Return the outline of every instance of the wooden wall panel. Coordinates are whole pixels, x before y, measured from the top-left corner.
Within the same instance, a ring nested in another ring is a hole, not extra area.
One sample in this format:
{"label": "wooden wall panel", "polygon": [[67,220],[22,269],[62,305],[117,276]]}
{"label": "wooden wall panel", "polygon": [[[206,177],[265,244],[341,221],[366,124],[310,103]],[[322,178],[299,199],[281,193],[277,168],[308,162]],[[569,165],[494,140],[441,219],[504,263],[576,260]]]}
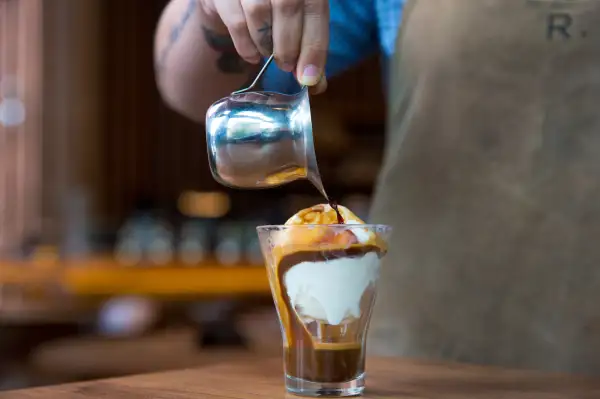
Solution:
{"label": "wooden wall panel", "polygon": [[43,212],[43,241],[47,244],[63,244],[67,235],[75,236],[85,234],[84,225],[90,226],[101,222],[104,196],[102,181],[105,172],[102,163],[103,144],[105,131],[104,98],[103,60],[104,42],[103,30],[104,20],[103,0],[54,0],[43,2],[43,109],[43,129],[42,156],[44,185],[42,194]]}
{"label": "wooden wall panel", "polygon": [[[2,0],[0,6],[0,107],[4,116],[0,119],[0,255],[5,256],[14,254],[25,240],[39,234],[41,221],[40,195],[41,189],[41,150],[41,57],[42,53],[41,38],[41,0]],[[15,100],[24,106],[25,116],[24,122],[14,125],[7,122],[8,115],[16,112],[14,108],[7,105]]]}
{"label": "wooden wall panel", "polygon": [[207,167],[203,128],[170,111],[162,102],[155,84],[153,64],[153,39],[155,27],[165,2],[154,0],[107,0],[107,21],[105,28],[107,39],[107,106],[106,163],[108,168],[107,195],[109,205],[107,210],[113,220],[122,221],[133,208],[139,198],[148,198],[164,209],[173,206],[181,190],[193,188],[207,189],[215,186]]}

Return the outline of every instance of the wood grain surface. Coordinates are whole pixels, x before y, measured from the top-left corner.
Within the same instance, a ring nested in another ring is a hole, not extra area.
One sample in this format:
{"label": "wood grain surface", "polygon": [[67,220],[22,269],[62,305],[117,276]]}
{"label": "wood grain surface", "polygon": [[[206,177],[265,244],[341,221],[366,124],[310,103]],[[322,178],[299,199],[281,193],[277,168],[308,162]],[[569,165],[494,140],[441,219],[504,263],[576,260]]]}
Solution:
{"label": "wood grain surface", "polygon": [[[596,379],[472,366],[436,363],[426,363],[387,358],[374,358],[369,360],[366,398],[441,399],[506,399],[600,399],[600,381]],[[282,376],[281,359],[246,358],[235,361],[226,360],[196,369],[142,375],[123,378],[8,392],[0,395],[0,399],[50,398],[73,399],[108,398],[115,399],[161,399],[208,398],[212,399],[283,398],[294,397],[285,393]]]}

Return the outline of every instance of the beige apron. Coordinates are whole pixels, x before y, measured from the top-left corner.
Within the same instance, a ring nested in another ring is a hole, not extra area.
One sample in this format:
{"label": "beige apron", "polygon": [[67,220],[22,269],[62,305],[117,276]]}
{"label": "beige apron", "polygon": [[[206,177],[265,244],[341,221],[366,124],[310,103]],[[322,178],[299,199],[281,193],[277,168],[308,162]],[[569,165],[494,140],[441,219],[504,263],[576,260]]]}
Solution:
{"label": "beige apron", "polygon": [[456,360],[486,364],[600,374],[600,0],[408,0],[390,80],[389,136],[383,170],[376,191],[371,221],[393,224],[395,231],[384,271],[369,337],[370,353]]}

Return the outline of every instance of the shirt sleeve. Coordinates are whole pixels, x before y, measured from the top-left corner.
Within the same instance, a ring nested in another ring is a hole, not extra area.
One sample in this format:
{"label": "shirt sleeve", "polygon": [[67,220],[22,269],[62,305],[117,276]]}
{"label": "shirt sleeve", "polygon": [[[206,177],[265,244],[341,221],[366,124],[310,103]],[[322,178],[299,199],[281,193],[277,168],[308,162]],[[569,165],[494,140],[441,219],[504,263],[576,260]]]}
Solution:
{"label": "shirt sleeve", "polygon": [[[336,75],[350,68],[364,59],[378,51],[377,18],[373,0],[330,0],[330,39],[326,69],[326,74],[328,78]],[[263,76],[262,83],[264,90],[286,93],[296,93],[300,87],[292,74],[282,71],[273,62]]]}

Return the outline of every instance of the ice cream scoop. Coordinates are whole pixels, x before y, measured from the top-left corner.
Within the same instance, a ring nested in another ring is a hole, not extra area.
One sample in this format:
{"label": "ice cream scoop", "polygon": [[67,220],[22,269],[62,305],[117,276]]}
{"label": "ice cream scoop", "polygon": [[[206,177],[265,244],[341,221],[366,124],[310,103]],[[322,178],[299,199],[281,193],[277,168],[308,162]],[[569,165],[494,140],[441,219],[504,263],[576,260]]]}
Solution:
{"label": "ice cream scoop", "polygon": [[364,246],[371,245],[383,248],[376,235],[371,229],[358,227],[350,229],[343,227],[349,225],[365,225],[365,222],[344,206],[338,206],[338,210],[344,219],[345,224],[340,226],[337,222],[338,218],[336,210],[328,204],[319,204],[308,208],[302,209],[286,221],[285,225],[291,227],[298,226],[298,228],[283,229],[278,232],[275,247],[279,247],[273,252],[279,256],[283,256],[287,254],[304,250],[314,250],[316,245],[324,250],[342,250],[357,246]]}
{"label": "ice cream scoop", "polygon": [[286,221],[285,225],[319,224],[317,225],[332,224],[337,224],[338,220],[338,211],[342,217],[345,224],[366,224],[346,207],[339,205],[337,207],[337,212],[330,204],[319,204],[312,207],[301,210]]}

